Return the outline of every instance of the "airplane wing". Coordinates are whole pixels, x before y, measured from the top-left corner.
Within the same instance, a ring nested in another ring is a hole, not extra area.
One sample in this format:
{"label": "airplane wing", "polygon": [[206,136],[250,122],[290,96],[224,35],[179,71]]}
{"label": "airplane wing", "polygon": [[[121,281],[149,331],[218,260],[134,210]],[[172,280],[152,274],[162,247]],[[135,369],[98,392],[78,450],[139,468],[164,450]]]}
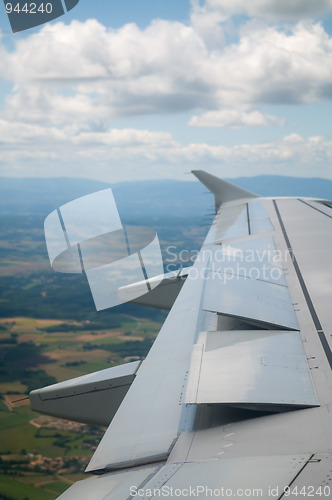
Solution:
{"label": "airplane wing", "polygon": [[273,499],[306,497],[330,499],[332,486],[332,317],[331,312],[332,278],[332,207],[324,200],[293,198],[263,198],[225,182],[202,171],[194,171],[195,176],[215,194],[216,216],[194,265],[188,270],[165,278],[159,286],[144,296],[142,303],[172,308],[147,357],[143,362],[113,368],[105,374],[82,377],[78,382],[57,384],[31,393],[32,408],[48,413],[59,407],[66,416],[66,402],[72,401],[72,413],[80,414],[83,422],[85,410],[90,414],[88,421],[94,420],[87,408],[90,394],[95,394],[95,410],[109,426],[86,470],[96,477],[77,482],[60,496],[61,500],[114,500],[173,498],[254,498]]}

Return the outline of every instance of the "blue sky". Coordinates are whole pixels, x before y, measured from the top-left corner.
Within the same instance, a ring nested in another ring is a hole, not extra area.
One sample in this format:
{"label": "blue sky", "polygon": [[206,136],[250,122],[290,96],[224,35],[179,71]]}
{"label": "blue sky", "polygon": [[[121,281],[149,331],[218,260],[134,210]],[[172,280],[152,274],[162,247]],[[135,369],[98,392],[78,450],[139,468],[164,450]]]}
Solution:
{"label": "blue sky", "polygon": [[200,168],[223,177],[251,176],[265,174],[332,178],[331,100],[332,96],[332,0],[297,0],[293,2],[281,0],[124,0],[120,2],[81,0],[79,4],[68,14],[49,24],[13,35],[2,3],[0,14],[0,175],[15,177],[44,177],[65,176],[91,178],[114,182],[127,180],[165,178],[186,179],[185,171]]}

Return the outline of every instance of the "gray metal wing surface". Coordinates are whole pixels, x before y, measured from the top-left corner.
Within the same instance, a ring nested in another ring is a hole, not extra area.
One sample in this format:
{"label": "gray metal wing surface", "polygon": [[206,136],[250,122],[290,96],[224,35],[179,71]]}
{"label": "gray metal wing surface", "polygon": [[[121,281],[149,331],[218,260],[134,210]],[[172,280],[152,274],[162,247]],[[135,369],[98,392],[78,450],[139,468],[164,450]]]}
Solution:
{"label": "gray metal wing surface", "polygon": [[147,357],[141,364],[87,469],[94,477],[78,482],[61,495],[60,500],[112,500],[172,498],[249,498],[277,499],[285,497],[330,498],[332,487],[332,317],[331,313],[332,281],[332,208],[322,200],[287,198],[263,198],[235,187],[202,171],[193,172],[215,195],[217,213],[200,253],[189,271],[165,322]]}

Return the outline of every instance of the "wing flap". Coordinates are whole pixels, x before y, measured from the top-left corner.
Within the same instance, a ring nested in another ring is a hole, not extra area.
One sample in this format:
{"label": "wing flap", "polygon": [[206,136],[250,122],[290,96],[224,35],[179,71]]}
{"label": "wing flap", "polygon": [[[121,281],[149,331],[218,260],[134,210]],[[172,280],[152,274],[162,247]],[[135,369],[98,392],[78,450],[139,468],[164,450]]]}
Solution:
{"label": "wing flap", "polygon": [[[169,464],[162,468],[144,487],[141,498],[145,499],[160,499],[162,491],[165,496],[171,496],[170,492],[177,492],[180,498],[193,497],[201,499],[229,497],[237,498],[244,497],[265,498],[279,498],[284,490],[299,473],[310,459],[310,455],[295,455],[289,456],[280,456],[254,457],[224,458],[217,460],[201,461],[181,464]],[[174,468],[178,466],[178,471]]]}
{"label": "wing flap", "polygon": [[193,404],[224,404],[244,407],[251,409],[269,411],[279,411],[286,408],[307,407],[319,405],[312,382],[305,354],[299,332],[243,330],[239,331],[231,331],[201,332],[192,359],[186,395],[186,403]]}
{"label": "wing flap", "polygon": [[222,273],[214,274],[210,274],[211,278],[207,280],[206,288],[203,303],[203,309],[225,315],[245,320],[260,327],[267,328],[277,328],[289,330],[298,330],[299,328],[294,309],[287,287],[282,286],[266,281],[252,279],[241,276],[232,276]]}
{"label": "wing flap", "polygon": [[89,500],[96,499],[100,500],[113,499],[124,500],[131,496],[131,492],[139,490],[143,485],[153,477],[160,467],[156,466],[151,466],[147,467],[141,467],[136,469],[107,474],[99,477],[95,477],[83,480],[76,483],[63,493],[57,500],[74,500],[72,499]]}
{"label": "wing flap", "polygon": [[179,498],[193,497],[200,499],[226,497],[247,497],[279,499],[283,495],[284,491],[288,492],[289,485],[294,485],[293,480],[302,485],[302,477],[311,462],[311,455],[284,455],[282,456],[252,456],[233,458],[223,458],[215,460],[199,461],[188,463],[168,463],[163,466],[145,467],[108,474],[98,477],[79,481],[60,496],[58,500],[71,500],[76,497],[82,500],[90,500],[96,498],[103,500],[116,498],[123,500],[136,497],[145,500],[150,500],[175,496]]}

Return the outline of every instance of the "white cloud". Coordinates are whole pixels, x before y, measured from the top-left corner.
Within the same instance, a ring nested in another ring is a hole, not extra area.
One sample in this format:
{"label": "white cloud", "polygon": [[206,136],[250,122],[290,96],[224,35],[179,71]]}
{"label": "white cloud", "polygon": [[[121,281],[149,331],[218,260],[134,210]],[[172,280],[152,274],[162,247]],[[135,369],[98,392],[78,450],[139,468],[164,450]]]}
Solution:
{"label": "white cloud", "polygon": [[256,127],[265,127],[274,124],[282,125],[285,122],[272,115],[265,115],[257,111],[247,111],[238,109],[224,109],[217,111],[211,111],[206,113],[201,116],[193,116],[189,122],[189,125],[199,127],[225,127],[229,128]]}
{"label": "white cloud", "polygon": [[103,127],[111,117],[164,111],[173,112],[192,108],[194,101],[208,102],[210,85],[202,80],[200,62],[209,57],[203,41],[190,26],[175,22],[156,21],[143,31],[134,24],[129,24],[117,30],[108,30],[94,19],[82,23],[75,21],[68,26],[58,23],[18,42],[14,51],[5,53],[1,64],[3,77],[13,82],[15,86],[14,93],[6,98],[6,117],[57,124],[83,120],[82,127],[89,123],[96,127]]}
{"label": "white cloud", "polygon": [[244,13],[254,17],[260,17],[272,20],[296,20],[306,18],[316,18],[332,10],[332,0],[206,0],[206,5],[213,8],[221,8],[223,12],[230,14],[240,13]]}
{"label": "white cloud", "polygon": [[225,37],[227,30],[227,25],[224,21],[228,21],[228,17],[219,11],[212,9],[207,6],[202,6],[198,4],[200,3],[196,1],[192,3],[191,24],[195,31],[211,48],[219,49],[225,44]]}
{"label": "white cloud", "polygon": [[[84,130],[106,130],[113,117],[162,113],[203,112],[203,118],[193,118],[193,124],[215,121],[217,126],[237,126],[241,124],[266,125],[271,123],[271,117],[263,116],[257,109],[260,104],[301,103],[332,97],[332,40],[320,24],[298,24],[285,31],[257,22],[249,23],[240,29],[238,41],[229,45],[210,40],[206,43],[210,25],[221,20],[204,13],[202,22],[198,11],[192,27],[181,23],[156,20],[143,31],[134,24],[129,24],[117,30],[107,29],[95,20],[83,22],[74,21],[69,25],[57,23],[17,42],[15,49],[10,52],[1,47],[0,73],[14,84],[14,91],[7,96],[3,113],[5,119],[58,126],[74,125]],[[211,112],[220,112],[218,119]],[[234,113],[233,119],[229,114],[232,109]]]}
{"label": "white cloud", "polygon": [[[13,91],[6,96],[0,121],[1,167],[5,175],[36,176],[64,175],[112,180],[155,178],[160,176],[178,178],[184,170],[203,165],[209,168],[221,167],[224,176],[266,173],[302,174],[316,164],[318,176],[331,177],[332,140],[314,135],[307,139],[295,134],[265,143],[212,146],[206,143],[181,144],[168,132],[129,128],[117,129],[111,124],[114,118],[151,114],[188,113],[192,115],[189,124],[195,127],[263,127],[283,124],[278,117],[260,112],[260,104],[305,103],[332,98],[332,40],[319,23],[302,23],[282,29],[256,20],[241,26],[232,43],[227,43],[227,22],[219,10],[214,17],[210,7],[196,4],[189,26],[176,22],[157,20],[145,29],[129,24],[119,29],[107,29],[94,19],[83,22],[74,21],[69,25],[56,23],[18,41],[11,52],[0,43],[0,74],[13,84]],[[239,1],[233,5],[244,5]]]}
{"label": "white cloud", "polygon": [[85,132],[69,127],[61,131],[54,127],[43,127],[16,122],[12,123],[0,120],[0,132],[2,152],[0,163],[2,175],[32,177],[48,177],[52,175],[65,176],[82,177],[113,181],[153,178],[159,178],[161,169],[164,177],[175,178],[183,178],[183,172],[202,165],[206,168],[214,169],[224,176],[243,175],[254,175],[266,173],[277,173],[291,175],[301,175],[308,171],[312,176],[312,167],[316,168],[315,176],[331,177],[332,140],[317,136],[305,138],[295,133],[278,140],[257,144],[243,144],[232,146],[219,145],[215,146],[205,143],[182,144],[175,140],[170,133],[130,129],[113,129],[102,132]]}
{"label": "white cloud", "polygon": [[70,139],[76,144],[89,145],[109,145],[115,147],[138,147],[136,146],[151,147],[155,146],[162,147],[172,147],[175,143],[170,133],[166,132],[154,132],[147,130],[123,129],[114,129],[104,132],[82,132]]}
{"label": "white cloud", "polygon": [[273,165],[286,166],[290,174],[293,165],[299,162],[313,166],[318,164],[323,161],[329,162],[332,158],[332,140],[317,136],[310,137],[306,139],[297,134],[292,134],[281,139],[261,144],[242,144],[231,147],[219,146],[212,146],[205,144],[193,144],[180,148],[177,152],[179,160],[181,157],[185,160],[203,164],[206,160],[210,164],[216,162],[223,163],[227,162],[230,167],[254,164],[256,169],[257,164],[267,169]]}

